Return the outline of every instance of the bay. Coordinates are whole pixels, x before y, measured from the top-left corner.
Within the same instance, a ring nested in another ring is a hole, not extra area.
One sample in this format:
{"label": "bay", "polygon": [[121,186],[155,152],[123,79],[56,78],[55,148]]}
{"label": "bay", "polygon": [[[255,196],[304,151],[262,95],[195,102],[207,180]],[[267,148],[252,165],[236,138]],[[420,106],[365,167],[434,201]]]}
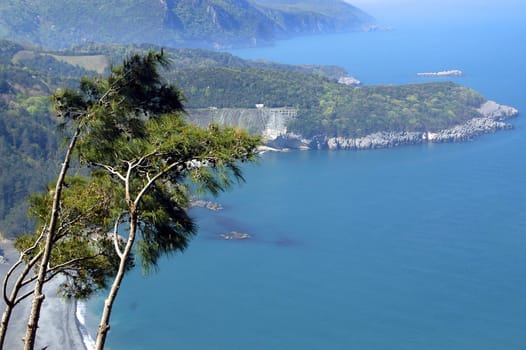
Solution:
{"label": "bay", "polygon": [[[108,344],[109,349],[374,349],[526,349],[526,194],[525,123],[522,116],[512,121],[516,129],[482,137],[471,143],[412,146],[383,150],[351,152],[297,152],[263,155],[258,165],[245,167],[246,183],[216,199],[224,206],[224,211],[191,210],[200,225],[200,233],[185,254],[163,259],[158,273],[145,277],[138,270],[127,276],[115,307]],[[398,23],[395,30],[369,33],[353,33],[294,39],[266,48],[234,51],[238,56],[290,63],[340,64],[366,84],[396,84],[435,80],[416,76],[416,72],[462,69],[466,76],[452,80],[480,91],[485,97],[526,111],[526,72],[524,68],[526,23],[521,16],[472,18],[467,22]],[[88,303],[87,326],[95,332],[102,296]],[[218,240],[218,235],[234,230],[251,234],[251,239],[239,241]]]}

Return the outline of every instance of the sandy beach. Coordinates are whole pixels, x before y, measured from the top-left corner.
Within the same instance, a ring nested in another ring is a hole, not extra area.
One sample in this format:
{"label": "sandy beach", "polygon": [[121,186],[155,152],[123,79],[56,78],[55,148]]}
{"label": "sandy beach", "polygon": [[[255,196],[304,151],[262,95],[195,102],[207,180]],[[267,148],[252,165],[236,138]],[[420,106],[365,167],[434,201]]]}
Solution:
{"label": "sandy beach", "polygon": [[[36,348],[41,349],[45,348],[49,350],[76,350],[85,348],[77,323],[76,314],[76,303],[73,301],[68,301],[56,295],[55,293],[58,282],[54,282],[46,286],[44,293],[46,296],[44,303],[38,330],[37,335]],[[4,349],[9,350],[23,349],[22,337],[24,336],[31,303],[31,296],[22,303],[16,306],[10,323],[5,344]],[[0,242],[0,248],[6,260],[6,262],[0,264],[0,274],[2,282],[11,264],[18,259],[18,252],[14,249],[9,241]],[[3,298],[0,299],[0,310],[3,312],[5,305]]]}

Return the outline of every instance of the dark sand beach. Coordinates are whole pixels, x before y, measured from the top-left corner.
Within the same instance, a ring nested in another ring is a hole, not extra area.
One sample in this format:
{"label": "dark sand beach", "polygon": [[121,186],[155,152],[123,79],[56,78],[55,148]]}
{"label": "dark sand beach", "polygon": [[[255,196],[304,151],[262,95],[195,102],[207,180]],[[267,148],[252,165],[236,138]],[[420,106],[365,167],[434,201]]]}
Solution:
{"label": "dark sand beach", "polygon": [[[36,348],[40,349],[45,348],[49,350],[72,350],[85,349],[84,343],[79,330],[76,317],[76,303],[73,301],[67,301],[56,295],[55,291],[58,283],[55,282],[48,285],[45,289],[46,298],[43,305],[42,313],[37,334]],[[8,330],[6,342],[4,349],[14,350],[23,348],[22,338],[25,333],[27,320],[30,308],[31,298],[29,298],[15,308]],[[18,252],[14,249],[9,241],[0,242],[0,249],[6,261],[0,264],[0,275],[3,280],[6,275],[9,268],[18,258]],[[5,304],[3,298],[0,299],[0,310],[4,312]]]}

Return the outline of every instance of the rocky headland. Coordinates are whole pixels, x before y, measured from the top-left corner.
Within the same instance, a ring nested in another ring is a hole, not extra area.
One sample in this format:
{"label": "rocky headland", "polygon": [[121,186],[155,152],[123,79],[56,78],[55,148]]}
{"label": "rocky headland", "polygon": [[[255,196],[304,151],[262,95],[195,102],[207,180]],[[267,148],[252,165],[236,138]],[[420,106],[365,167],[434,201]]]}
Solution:
{"label": "rocky headland", "polygon": [[322,149],[337,150],[337,149],[356,150],[386,148],[427,143],[462,142],[471,140],[480,135],[514,128],[506,120],[517,116],[519,112],[515,108],[499,104],[493,101],[487,100],[476,111],[477,117],[473,118],[462,124],[441,130],[433,131],[380,131],[356,138],[336,137],[321,134],[307,139],[301,135],[292,133],[287,128],[288,122],[297,116],[298,110],[294,108],[271,108],[263,107],[250,109],[230,108],[202,109],[194,109],[189,111],[189,122],[204,126],[211,122],[232,126],[239,126],[264,137],[266,143],[261,147],[261,151],[276,151]]}
{"label": "rocky headland", "polygon": [[460,142],[473,140],[476,136],[514,128],[511,124],[504,122],[504,120],[517,116],[519,112],[515,108],[498,104],[493,101],[487,101],[477,110],[481,117],[474,118],[463,124],[435,132],[424,131],[420,132],[378,132],[357,138],[331,137],[323,135],[319,135],[309,139],[303,138],[299,135],[284,133],[273,139],[267,139],[266,145],[268,149],[280,150],[287,149],[324,149],[335,150],[339,149],[350,150],[358,150],[388,148],[406,145],[413,145],[427,143]]}

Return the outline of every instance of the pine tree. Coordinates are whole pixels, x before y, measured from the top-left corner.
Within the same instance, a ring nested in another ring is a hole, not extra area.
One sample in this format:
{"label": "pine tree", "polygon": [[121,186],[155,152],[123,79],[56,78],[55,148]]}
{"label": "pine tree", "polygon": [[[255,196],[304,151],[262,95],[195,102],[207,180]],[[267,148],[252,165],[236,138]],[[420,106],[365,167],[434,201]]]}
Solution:
{"label": "pine tree", "polygon": [[[112,246],[116,256],[114,276],[102,313],[96,343],[96,349],[103,349],[110,325],[111,312],[122,281],[135,251],[144,269],[157,268],[158,259],[164,255],[183,251],[197,231],[196,225],[187,212],[190,197],[194,191],[206,192],[216,195],[243,180],[240,163],[255,160],[260,139],[236,128],[228,128],[212,125],[204,129],[190,125],[184,119],[183,96],[181,92],[162,78],[160,70],[169,67],[169,62],[162,52],[131,56],[120,66],[112,68],[111,73],[107,78],[85,79],[81,81],[79,92],[64,90],[55,94],[55,107],[63,116],[81,121],[78,127],[79,133],[74,147],[80,158],[80,164],[90,170],[91,181],[101,185],[111,199],[105,212],[107,216],[105,220],[94,217],[94,227],[112,227]],[[32,314],[25,340],[27,349],[33,349],[38,317]],[[46,274],[42,257],[38,272],[44,283]],[[39,294],[35,293],[34,303],[40,302]],[[119,231],[127,231],[122,237]]]}

